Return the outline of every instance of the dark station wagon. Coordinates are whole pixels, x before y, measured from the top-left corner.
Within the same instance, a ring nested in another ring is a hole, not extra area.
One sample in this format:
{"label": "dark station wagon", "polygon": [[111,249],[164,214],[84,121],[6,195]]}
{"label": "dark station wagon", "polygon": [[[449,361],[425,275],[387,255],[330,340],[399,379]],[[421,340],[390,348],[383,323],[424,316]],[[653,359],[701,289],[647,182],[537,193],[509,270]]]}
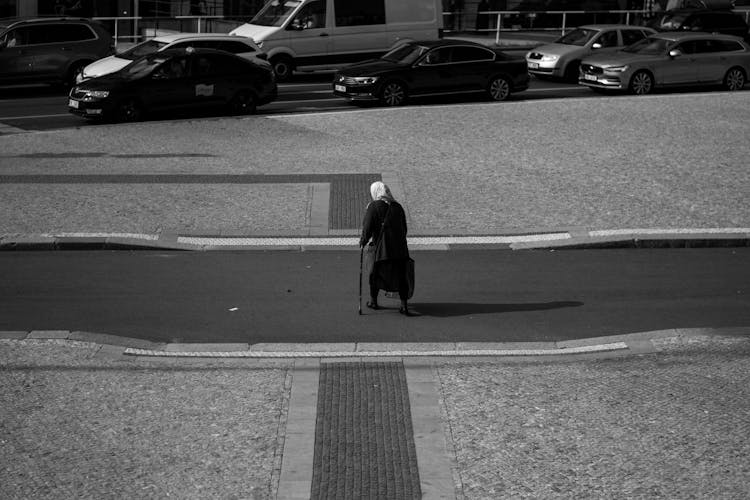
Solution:
{"label": "dark station wagon", "polygon": [[464,93],[484,93],[493,101],[503,101],[513,93],[528,89],[529,77],[526,60],[521,57],[513,57],[501,51],[473,42],[454,40],[408,42],[395,48],[380,58],[353,64],[342,68],[334,75],[333,94],[355,102],[375,101],[387,106],[403,105],[409,98],[418,96],[449,95]]}

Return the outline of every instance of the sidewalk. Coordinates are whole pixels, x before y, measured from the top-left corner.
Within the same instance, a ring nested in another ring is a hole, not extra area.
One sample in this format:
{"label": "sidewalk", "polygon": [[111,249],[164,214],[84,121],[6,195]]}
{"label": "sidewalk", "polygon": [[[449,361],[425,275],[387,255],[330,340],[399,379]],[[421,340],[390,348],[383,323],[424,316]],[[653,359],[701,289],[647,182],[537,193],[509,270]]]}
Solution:
{"label": "sidewalk", "polygon": [[[636,497],[745,498],[750,484],[748,430],[750,330],[674,330],[621,338],[629,347],[624,351],[582,355],[441,358],[387,357],[380,361],[404,363],[418,466],[416,474],[424,498],[631,498]],[[161,358],[121,355],[126,348],[59,339],[9,339],[7,331],[0,343],[0,494],[5,498],[309,498],[311,485],[323,498],[332,491],[319,482],[320,462],[315,420],[326,413],[319,407],[318,374],[347,360],[365,368],[377,359],[284,358],[276,359]],[[362,486],[362,476],[351,476],[360,480],[343,484],[343,499]]]}

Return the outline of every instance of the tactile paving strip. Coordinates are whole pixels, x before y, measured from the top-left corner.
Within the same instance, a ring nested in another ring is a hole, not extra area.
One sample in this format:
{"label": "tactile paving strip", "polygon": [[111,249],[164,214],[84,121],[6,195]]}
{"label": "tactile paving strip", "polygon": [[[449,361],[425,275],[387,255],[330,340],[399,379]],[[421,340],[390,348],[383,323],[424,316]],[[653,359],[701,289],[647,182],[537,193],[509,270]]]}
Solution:
{"label": "tactile paving strip", "polygon": [[273,175],[257,174],[99,174],[40,174],[18,175],[0,175],[0,184],[161,184],[225,184],[312,183],[330,183],[329,228],[334,230],[359,228],[370,196],[369,188],[371,183],[383,179],[380,174],[366,173],[364,174],[277,174]]}
{"label": "tactile paving strip", "polygon": [[401,362],[343,363],[321,363],[318,396],[311,499],[417,499],[422,497],[418,472],[405,370]]}

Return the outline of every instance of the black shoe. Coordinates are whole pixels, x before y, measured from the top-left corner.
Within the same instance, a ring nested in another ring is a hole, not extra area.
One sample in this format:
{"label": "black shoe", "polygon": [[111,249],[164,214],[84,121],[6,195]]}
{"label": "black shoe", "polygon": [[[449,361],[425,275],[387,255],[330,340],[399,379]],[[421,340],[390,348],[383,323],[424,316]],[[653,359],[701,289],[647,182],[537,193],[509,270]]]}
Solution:
{"label": "black shoe", "polygon": [[366,304],[367,307],[374,310],[379,310],[382,308],[375,302],[369,302],[369,300]]}
{"label": "black shoe", "polygon": [[405,307],[400,307],[399,309],[399,313],[410,317],[414,316],[414,314]]}

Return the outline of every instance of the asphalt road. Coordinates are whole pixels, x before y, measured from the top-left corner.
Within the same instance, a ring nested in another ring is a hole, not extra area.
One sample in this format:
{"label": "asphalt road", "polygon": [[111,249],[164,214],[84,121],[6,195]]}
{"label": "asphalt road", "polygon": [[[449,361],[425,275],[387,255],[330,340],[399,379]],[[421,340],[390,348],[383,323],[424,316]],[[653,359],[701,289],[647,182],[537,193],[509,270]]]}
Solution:
{"label": "asphalt road", "polygon": [[[5,87],[0,89],[0,123],[21,131],[48,130],[96,126],[98,125],[67,112],[67,92],[53,87],[39,85],[28,86]],[[277,100],[258,109],[258,114],[265,115],[351,110],[356,111],[359,107],[331,94],[331,73],[299,74],[292,83],[279,84],[279,95]],[[511,96],[511,99],[538,99],[568,97],[582,97],[601,98],[601,96],[584,87],[564,82],[534,80],[528,90]],[[425,105],[475,102],[485,98],[480,94],[472,95],[444,96],[420,99],[420,103]],[[171,120],[183,118],[183,116],[161,115],[153,118]],[[0,126],[0,134],[9,131]]]}
{"label": "asphalt road", "polygon": [[533,251],[489,250],[416,251],[417,287],[412,303],[419,317],[407,318],[397,313],[398,300],[382,299],[387,310],[373,311],[363,307],[363,316],[358,315],[358,251],[337,250],[297,252],[285,251],[213,252],[94,251],[0,252],[0,330],[54,329],[103,333],[169,342],[375,342],[548,341],[674,328],[743,326],[750,324],[750,248],[670,249]]}

